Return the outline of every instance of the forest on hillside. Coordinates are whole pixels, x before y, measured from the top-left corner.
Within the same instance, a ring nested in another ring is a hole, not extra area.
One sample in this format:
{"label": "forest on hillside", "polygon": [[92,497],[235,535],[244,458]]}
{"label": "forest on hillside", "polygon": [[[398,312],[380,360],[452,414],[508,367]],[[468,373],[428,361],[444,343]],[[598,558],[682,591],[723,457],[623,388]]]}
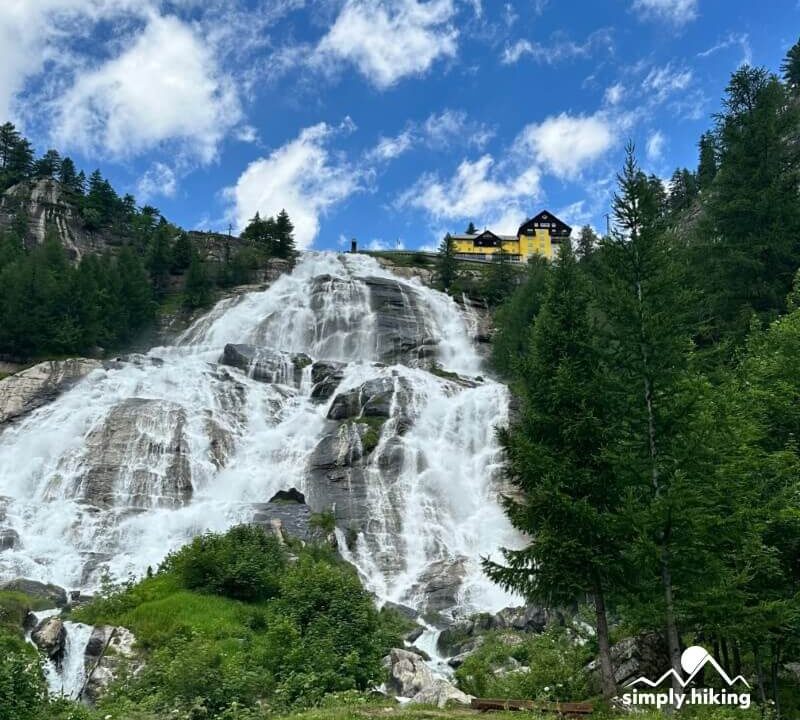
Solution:
{"label": "forest on hillside", "polygon": [[[269,258],[282,258],[292,263],[296,255],[293,224],[285,211],[263,220],[257,213],[237,239],[229,238],[222,262],[212,262],[187,232],[170,222],[153,205],[138,206],[132,194],[119,195],[98,169],[87,178],[83,170],[77,171],[74,161],[50,148],[37,160],[30,142],[9,122],[0,126],[0,199],[14,211],[11,223],[0,231],[0,354],[21,360],[122,349],[151,327],[164,308],[182,307],[190,310],[208,306],[220,290],[252,281],[258,268]],[[43,244],[26,243],[29,232],[28,202],[32,186],[43,181],[56,185],[62,202],[74,210],[85,233],[112,238],[113,248],[100,253],[87,253],[76,262],[67,253],[55,222],[48,223]]]}

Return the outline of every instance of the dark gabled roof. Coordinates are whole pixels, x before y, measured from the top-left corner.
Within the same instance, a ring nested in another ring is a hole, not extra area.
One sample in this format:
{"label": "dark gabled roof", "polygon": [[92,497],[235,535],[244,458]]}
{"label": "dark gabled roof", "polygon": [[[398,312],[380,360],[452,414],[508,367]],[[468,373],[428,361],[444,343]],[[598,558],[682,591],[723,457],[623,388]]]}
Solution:
{"label": "dark gabled roof", "polygon": [[555,239],[565,238],[570,236],[572,228],[559,219],[549,211],[544,210],[528,220],[520,226],[518,233],[520,235],[532,234],[535,229],[540,228],[544,228],[548,229],[552,238]]}

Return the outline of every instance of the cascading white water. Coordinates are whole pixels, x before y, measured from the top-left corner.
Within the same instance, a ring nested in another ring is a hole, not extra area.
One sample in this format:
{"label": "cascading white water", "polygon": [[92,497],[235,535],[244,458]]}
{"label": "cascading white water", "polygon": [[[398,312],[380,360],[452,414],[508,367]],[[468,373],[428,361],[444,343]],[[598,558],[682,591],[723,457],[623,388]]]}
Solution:
{"label": "cascading white water", "polygon": [[[444,602],[448,610],[495,610],[516,600],[489,582],[480,571],[480,558],[519,541],[499,505],[495,483],[500,456],[493,429],[507,419],[507,390],[493,381],[462,383],[429,372],[413,359],[434,351],[440,368],[467,376],[481,373],[481,361],[472,344],[468,321],[451,298],[415,283],[399,280],[369,257],[311,253],[304,255],[292,274],[281,277],[265,290],[222,301],[172,345],[92,373],[75,388],[0,433],[0,499],[5,505],[6,523],[19,533],[20,547],[0,553],[0,579],[23,576],[74,588],[92,589],[105,569],[117,577],[141,573],[193,536],[206,530],[219,531],[253,518],[254,504],[267,502],[277,491],[294,487],[314,498],[319,480],[309,469],[315,450],[336,424],[326,417],[336,396],[372,381],[386,382],[395,394],[377,445],[364,465],[363,517],[356,542],[342,543],[342,552],[356,565],[369,588],[382,598],[424,608],[430,584],[443,569],[457,566],[458,595]],[[283,354],[273,383],[217,362],[227,343],[249,344]],[[294,382],[288,358],[298,352],[317,360],[346,362],[335,395],[322,403],[311,398],[310,367]],[[415,337],[418,346],[394,358],[404,333]],[[402,332],[386,325],[397,312]]]}

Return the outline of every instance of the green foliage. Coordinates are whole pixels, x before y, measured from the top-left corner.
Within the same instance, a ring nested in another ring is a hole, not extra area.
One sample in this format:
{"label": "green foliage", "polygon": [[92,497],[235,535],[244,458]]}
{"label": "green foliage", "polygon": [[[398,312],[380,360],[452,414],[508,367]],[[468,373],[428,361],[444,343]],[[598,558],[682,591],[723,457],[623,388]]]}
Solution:
{"label": "green foliage", "polygon": [[141,673],[123,679],[98,710],[130,718],[146,710],[159,715],[174,712],[207,713],[209,717],[252,717],[260,703],[271,709],[307,706],[318,702],[330,691],[365,690],[381,679],[380,659],[397,641],[398,621],[394,614],[375,610],[371,596],[363,589],[354,570],[320,546],[292,547],[293,561],[288,562],[288,550],[258,527],[240,526],[223,535],[205,535],[168,557],[156,575],[106,591],[101,598],[74,613],[75,619],[86,622],[120,624],[132,629],[147,654],[147,665]]}
{"label": "green foliage", "polygon": [[189,545],[168,556],[164,563],[165,571],[176,574],[183,587],[200,592],[220,595],[252,602],[266,600],[277,595],[281,577],[286,569],[286,554],[276,537],[266,535],[259,527],[243,525],[234,528],[224,535],[207,534],[194,539]]}
{"label": "green foliage", "polygon": [[511,295],[515,287],[519,275],[513,266],[508,254],[502,250],[493,254],[492,261],[483,290],[488,303],[493,306],[499,305]]}
{"label": "green foliage", "polygon": [[530,332],[544,296],[548,263],[543,257],[535,256],[528,262],[525,275],[521,283],[510,296],[494,313],[494,322],[496,330],[492,340],[492,363],[495,369],[506,377],[511,377],[529,347]]}
{"label": "green foliage", "polygon": [[289,260],[293,263],[297,255],[294,238],[294,226],[285,210],[281,210],[275,218],[269,217],[263,220],[258,212],[248,223],[241,235],[242,240],[272,257],[277,257]]}
{"label": "green foliage", "polygon": [[587,676],[583,668],[592,658],[585,648],[576,644],[563,628],[551,628],[543,633],[532,635],[515,635],[497,631],[487,634],[484,641],[474,653],[470,654],[456,672],[456,678],[461,689],[465,692],[480,697],[519,699],[524,698],[553,701],[580,701],[588,697]]}
{"label": "green foliage", "polygon": [[212,284],[206,265],[197,252],[193,252],[191,258],[190,264],[186,275],[184,291],[184,303],[187,308],[191,309],[204,307],[210,304],[212,298],[211,294]]}
{"label": "green foliage", "polygon": [[454,244],[449,232],[441,242],[438,252],[439,252],[437,272],[438,279],[442,287],[446,290],[450,289],[457,276],[457,262],[455,256]]}

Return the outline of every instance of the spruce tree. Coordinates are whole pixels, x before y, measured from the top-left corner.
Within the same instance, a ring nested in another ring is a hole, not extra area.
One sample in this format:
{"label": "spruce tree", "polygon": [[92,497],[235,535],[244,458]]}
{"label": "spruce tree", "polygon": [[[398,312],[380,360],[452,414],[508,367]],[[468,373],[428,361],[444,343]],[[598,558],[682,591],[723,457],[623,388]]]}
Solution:
{"label": "spruce tree", "polygon": [[477,232],[478,232],[476,227],[472,221],[470,221],[466,230],[466,234],[473,235],[477,234]]}
{"label": "spruce tree", "polygon": [[278,214],[274,222],[275,243],[274,254],[278,257],[286,259],[293,263],[296,259],[298,255],[296,248],[294,236],[294,226],[290,219],[288,214],[284,208]]}
{"label": "spruce tree", "polygon": [[150,242],[147,255],[147,266],[155,298],[159,300],[163,299],[169,289],[170,271],[173,261],[170,245],[172,232],[170,225],[162,218]]}
{"label": "spruce tree", "polygon": [[45,155],[34,164],[34,175],[41,178],[51,178],[57,176],[60,170],[61,164],[61,158],[59,153],[55,149],[51,149],[45,152]]}
{"label": "spruce tree", "polygon": [[189,266],[191,262],[192,250],[192,245],[188,233],[181,231],[178,235],[172,249],[172,260],[171,271],[176,274],[184,272]]}
{"label": "spruce tree", "polygon": [[522,497],[505,500],[511,522],[531,540],[523,550],[503,550],[505,563],[485,562],[486,571],[492,579],[532,601],[545,602],[549,607],[568,604],[585,595],[592,596],[595,609],[603,692],[606,697],[612,697],[616,690],[611,662],[606,597],[625,572],[620,560],[625,541],[615,509],[623,507],[623,491],[605,463],[603,448],[607,440],[601,377],[597,376],[599,358],[595,344],[588,289],[569,243],[562,244],[559,256],[549,274],[545,297],[533,328],[529,349],[521,364],[518,387],[522,405],[520,419],[499,434],[508,460],[505,472]]}
{"label": "spruce tree", "polygon": [[437,262],[437,272],[439,281],[445,290],[449,290],[457,276],[457,262],[455,256],[455,248],[451,235],[447,233],[439,246]]}
{"label": "spruce tree", "polygon": [[709,132],[701,135],[699,143],[699,159],[697,173],[696,172],[698,190],[702,191],[707,191],[711,186],[717,171],[717,166],[716,143],[713,133]]}
{"label": "spruce tree", "polygon": [[67,156],[62,159],[58,171],[58,179],[64,189],[70,192],[76,192],[78,179],[76,167],[72,159]]}
{"label": "spruce tree", "polygon": [[580,230],[576,246],[576,254],[580,260],[588,260],[599,243],[599,238],[590,225],[584,225]]}
{"label": "spruce tree", "polygon": [[205,264],[196,251],[193,250],[189,267],[185,277],[184,300],[185,306],[191,309],[207,306],[211,301],[211,282],[209,278],[207,269]]}
{"label": "spruce tree", "polygon": [[485,282],[485,293],[487,301],[492,305],[499,305],[513,292],[516,278],[515,273],[509,254],[502,249],[493,254],[491,264]]}

